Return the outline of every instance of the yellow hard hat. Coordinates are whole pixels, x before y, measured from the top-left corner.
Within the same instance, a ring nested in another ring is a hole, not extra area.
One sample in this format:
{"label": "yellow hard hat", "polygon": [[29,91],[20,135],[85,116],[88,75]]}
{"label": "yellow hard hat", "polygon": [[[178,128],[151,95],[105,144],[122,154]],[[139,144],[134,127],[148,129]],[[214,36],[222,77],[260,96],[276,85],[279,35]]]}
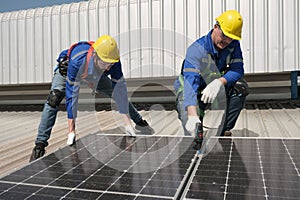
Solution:
{"label": "yellow hard hat", "polygon": [[240,40],[241,38],[242,27],[243,25],[243,21],[242,17],[238,11],[234,10],[229,10],[223,13],[218,17],[216,19],[222,31],[226,36],[235,40]]}
{"label": "yellow hard hat", "polygon": [[100,37],[99,37],[93,45],[93,47],[97,54],[100,58],[103,61],[109,63],[114,63],[119,61],[120,59],[119,50],[116,42],[114,38],[108,35],[104,35]]}

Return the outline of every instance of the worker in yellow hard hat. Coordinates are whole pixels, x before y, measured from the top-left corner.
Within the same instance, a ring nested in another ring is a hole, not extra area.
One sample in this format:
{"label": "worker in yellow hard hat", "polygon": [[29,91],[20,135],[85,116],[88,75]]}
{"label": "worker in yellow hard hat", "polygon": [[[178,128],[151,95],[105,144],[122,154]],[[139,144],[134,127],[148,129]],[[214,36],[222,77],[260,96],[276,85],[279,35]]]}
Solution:
{"label": "worker in yellow hard hat", "polygon": [[245,101],[248,91],[247,83],[243,80],[244,72],[242,52],[239,41],[242,37],[242,33],[243,19],[239,12],[235,10],[229,10],[218,16],[212,30],[206,35],[198,39],[188,47],[186,56],[182,65],[181,73],[174,83],[177,94],[176,102],[179,115],[178,115],[182,122],[186,134],[191,135],[195,135],[196,124],[203,123],[203,118],[205,113],[205,109],[210,104],[214,102],[221,89],[224,88],[226,92],[224,99],[226,99],[225,119],[224,126],[219,129],[220,136],[227,135],[231,135],[230,131],[234,126]]}
{"label": "worker in yellow hard hat", "polygon": [[77,115],[77,111],[80,85],[85,84],[94,91],[103,93],[113,98],[116,102],[120,113],[124,120],[125,135],[136,137],[136,131],[132,126],[130,118],[135,122],[137,130],[147,134],[152,134],[154,131],[138,112],[132,104],[128,101],[126,85],[122,70],[118,46],[114,38],[108,35],[103,35],[94,42],[90,41],[82,41],[73,45],[68,49],[61,52],[57,60],[58,64],[55,70],[50,93],[44,106],[40,124],[39,123],[38,133],[30,160],[31,161],[43,156],[45,153],[45,147],[48,146],[48,140],[50,137],[51,131],[54,125],[59,105],[64,97],[66,97],[66,107],[68,118],[68,134],[67,145],[73,145],[76,139],[75,122]]}

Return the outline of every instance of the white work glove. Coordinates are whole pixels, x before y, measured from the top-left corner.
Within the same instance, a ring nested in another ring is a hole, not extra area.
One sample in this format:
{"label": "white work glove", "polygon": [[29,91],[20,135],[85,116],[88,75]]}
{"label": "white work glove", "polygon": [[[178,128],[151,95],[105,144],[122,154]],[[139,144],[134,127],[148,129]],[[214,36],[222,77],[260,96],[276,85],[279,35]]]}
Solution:
{"label": "white work glove", "polygon": [[67,145],[71,145],[70,146],[74,144],[75,142],[76,136],[75,132],[70,132],[68,135]]}
{"label": "white work glove", "polygon": [[196,128],[196,124],[198,123],[202,123],[201,122],[198,116],[188,116],[188,119],[186,124],[185,127],[187,130],[191,135],[191,136],[195,137]]}
{"label": "white work glove", "polygon": [[126,136],[136,137],[136,133],[135,132],[131,125],[127,125],[126,124],[125,129]]}
{"label": "white work glove", "polygon": [[218,79],[216,79],[214,80],[206,86],[206,88],[202,91],[202,95],[201,100],[202,101],[205,103],[212,103],[216,97],[219,92],[222,85],[223,85],[221,81]]}

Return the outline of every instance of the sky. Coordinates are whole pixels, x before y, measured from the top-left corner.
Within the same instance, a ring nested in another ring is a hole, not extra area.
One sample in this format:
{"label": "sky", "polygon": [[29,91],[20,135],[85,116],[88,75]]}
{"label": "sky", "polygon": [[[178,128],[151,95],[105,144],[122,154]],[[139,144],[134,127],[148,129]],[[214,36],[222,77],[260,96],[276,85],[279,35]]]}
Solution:
{"label": "sky", "polygon": [[41,7],[51,6],[56,5],[66,4],[74,2],[87,1],[89,0],[0,0],[0,13],[4,12],[8,12],[21,10],[30,9]]}

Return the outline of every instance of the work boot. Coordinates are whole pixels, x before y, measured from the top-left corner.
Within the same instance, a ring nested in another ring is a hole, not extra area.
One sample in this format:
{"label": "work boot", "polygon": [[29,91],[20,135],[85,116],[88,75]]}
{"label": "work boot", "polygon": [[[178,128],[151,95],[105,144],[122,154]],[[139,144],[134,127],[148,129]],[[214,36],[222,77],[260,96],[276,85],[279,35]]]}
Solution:
{"label": "work boot", "polygon": [[152,129],[149,125],[146,120],[141,119],[138,123],[136,123],[135,129],[142,132],[144,134],[150,135],[154,133],[155,132],[154,129]]}
{"label": "work boot", "polygon": [[43,156],[44,156],[45,152],[45,144],[41,143],[37,143],[35,147],[33,148],[31,156],[29,162],[31,162]]}

